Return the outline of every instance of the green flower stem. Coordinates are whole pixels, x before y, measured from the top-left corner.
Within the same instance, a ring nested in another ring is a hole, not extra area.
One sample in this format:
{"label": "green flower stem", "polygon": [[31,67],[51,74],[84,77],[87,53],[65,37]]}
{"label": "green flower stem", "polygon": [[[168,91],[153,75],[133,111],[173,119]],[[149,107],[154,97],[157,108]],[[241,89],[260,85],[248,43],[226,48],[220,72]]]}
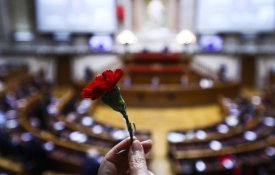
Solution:
{"label": "green flower stem", "polygon": [[118,86],[115,86],[111,91],[107,91],[101,98],[101,99],[104,103],[108,105],[114,110],[121,113],[126,122],[128,131],[131,139],[131,142],[133,142],[133,138],[134,132],[135,131],[134,127],[130,121],[129,122],[128,116],[126,110],[126,105],[124,100],[121,95],[120,90]]}
{"label": "green flower stem", "polygon": [[128,118],[128,114],[127,116],[126,112],[122,112],[122,114],[126,122],[128,131],[130,136],[131,142],[132,144],[133,140],[133,132],[134,132],[131,124]]}

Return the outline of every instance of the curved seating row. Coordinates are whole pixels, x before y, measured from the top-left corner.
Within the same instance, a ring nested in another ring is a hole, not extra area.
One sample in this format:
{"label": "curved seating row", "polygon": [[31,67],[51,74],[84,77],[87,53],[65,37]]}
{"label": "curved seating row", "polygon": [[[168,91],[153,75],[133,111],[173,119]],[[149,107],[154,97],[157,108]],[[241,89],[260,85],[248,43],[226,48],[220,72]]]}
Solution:
{"label": "curved seating row", "polygon": [[[266,116],[265,108],[263,106],[259,97],[254,97],[253,102],[251,102],[245,98],[238,99],[238,103],[233,104],[236,108],[232,108],[232,104],[229,103],[227,98],[227,115],[229,115],[233,118],[217,125],[205,131],[201,130],[194,135],[198,137],[198,139],[191,139],[187,142],[179,140],[188,136],[188,132],[182,137],[183,132],[170,135],[170,138],[179,139],[178,142],[169,141],[169,155],[173,162],[173,168],[176,174],[188,174],[188,171],[196,172],[200,172],[203,174],[227,174],[233,169],[242,168],[247,169],[247,167],[258,166],[269,166],[269,164],[273,162],[273,151],[275,151],[274,132],[275,116]],[[220,159],[225,156],[230,156],[226,159],[227,163],[223,163]],[[223,131],[231,134],[217,133]],[[240,122],[241,117],[245,121]],[[235,132],[238,127],[241,129]],[[232,112],[238,116],[233,116]],[[230,123],[235,125],[231,126],[230,127]],[[237,125],[238,121],[241,124]],[[214,128],[218,131],[213,130]]]}
{"label": "curved seating row", "polygon": [[24,163],[29,163],[30,159],[29,160],[28,149],[29,144],[24,142],[23,132],[22,128],[19,123],[19,117],[22,113],[23,109],[28,107],[28,103],[41,91],[44,84],[43,78],[39,75],[33,76],[28,75],[27,71],[23,72],[19,71],[21,73],[12,76],[7,79],[4,83],[4,88],[1,92],[0,99],[0,141],[1,139],[0,148],[1,159],[0,164],[0,169],[9,174],[22,174],[27,168]]}
{"label": "curved seating row", "polygon": [[[231,137],[235,135],[240,134],[247,130],[250,130],[260,124],[263,120],[266,121],[269,119],[262,116],[265,114],[260,114],[258,108],[262,108],[259,104],[254,106],[250,101],[245,108],[239,109],[236,102],[233,101],[228,98],[221,98],[220,102],[221,114],[221,118],[224,120],[212,126],[205,128],[201,128],[196,130],[180,131],[171,131],[168,136],[168,139],[171,143],[176,144],[180,142],[184,142],[185,144],[199,142],[203,142],[210,141],[214,139],[222,139]],[[253,98],[259,98],[257,95]],[[244,111],[249,111],[247,112],[244,115]]]}

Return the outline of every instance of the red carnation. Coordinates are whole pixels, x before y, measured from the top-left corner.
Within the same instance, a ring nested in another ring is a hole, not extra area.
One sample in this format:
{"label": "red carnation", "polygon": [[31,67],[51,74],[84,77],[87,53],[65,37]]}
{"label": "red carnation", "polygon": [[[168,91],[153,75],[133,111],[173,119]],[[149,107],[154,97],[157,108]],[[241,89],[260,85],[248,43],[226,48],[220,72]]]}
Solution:
{"label": "red carnation", "polygon": [[112,70],[108,70],[104,71],[101,75],[98,76],[90,83],[84,88],[81,94],[83,98],[90,98],[93,100],[97,99],[102,96],[103,96],[104,93],[113,89],[116,85],[119,80],[123,75],[123,71],[121,69],[117,69],[113,72]]}
{"label": "red carnation", "polygon": [[134,124],[129,121],[128,116],[126,112],[126,107],[125,102],[122,97],[120,91],[119,87],[116,85],[117,83],[123,75],[123,71],[120,69],[116,69],[115,71],[109,70],[104,71],[101,75],[98,76],[91,82],[82,90],[81,94],[83,98],[89,98],[93,100],[100,98],[103,102],[111,107],[116,111],[120,112],[123,116],[126,122],[129,133],[132,141],[133,141]]}

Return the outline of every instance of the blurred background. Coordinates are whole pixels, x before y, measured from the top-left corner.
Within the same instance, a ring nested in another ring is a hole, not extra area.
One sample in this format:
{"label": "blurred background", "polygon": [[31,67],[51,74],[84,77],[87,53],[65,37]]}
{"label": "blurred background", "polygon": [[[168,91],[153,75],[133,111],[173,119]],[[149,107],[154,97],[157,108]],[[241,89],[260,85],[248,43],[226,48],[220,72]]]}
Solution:
{"label": "blurred background", "polygon": [[170,175],[174,174],[191,175],[275,175],[275,133],[275,0],[99,0],[0,0],[0,175],[10,174],[57,175],[97,174],[98,167],[105,153],[120,141],[128,136],[125,124],[120,115],[100,102],[80,98],[80,92],[85,85],[104,70],[121,68],[125,73],[119,83],[122,94],[126,102],[130,119],[137,125],[136,135],[140,140],[153,139],[153,148],[147,156],[149,168],[157,175]]}

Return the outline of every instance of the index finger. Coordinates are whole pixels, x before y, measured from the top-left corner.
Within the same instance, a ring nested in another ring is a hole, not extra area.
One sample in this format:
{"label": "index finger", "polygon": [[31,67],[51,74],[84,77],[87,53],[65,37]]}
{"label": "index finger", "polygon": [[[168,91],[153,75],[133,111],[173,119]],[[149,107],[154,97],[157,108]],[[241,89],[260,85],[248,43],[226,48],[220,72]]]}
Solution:
{"label": "index finger", "polygon": [[131,141],[129,136],[128,138],[127,138],[123,140],[112,148],[105,156],[105,159],[113,163],[117,162],[119,157],[120,156],[116,156],[116,154],[123,150],[129,149],[129,148],[131,144]]}

